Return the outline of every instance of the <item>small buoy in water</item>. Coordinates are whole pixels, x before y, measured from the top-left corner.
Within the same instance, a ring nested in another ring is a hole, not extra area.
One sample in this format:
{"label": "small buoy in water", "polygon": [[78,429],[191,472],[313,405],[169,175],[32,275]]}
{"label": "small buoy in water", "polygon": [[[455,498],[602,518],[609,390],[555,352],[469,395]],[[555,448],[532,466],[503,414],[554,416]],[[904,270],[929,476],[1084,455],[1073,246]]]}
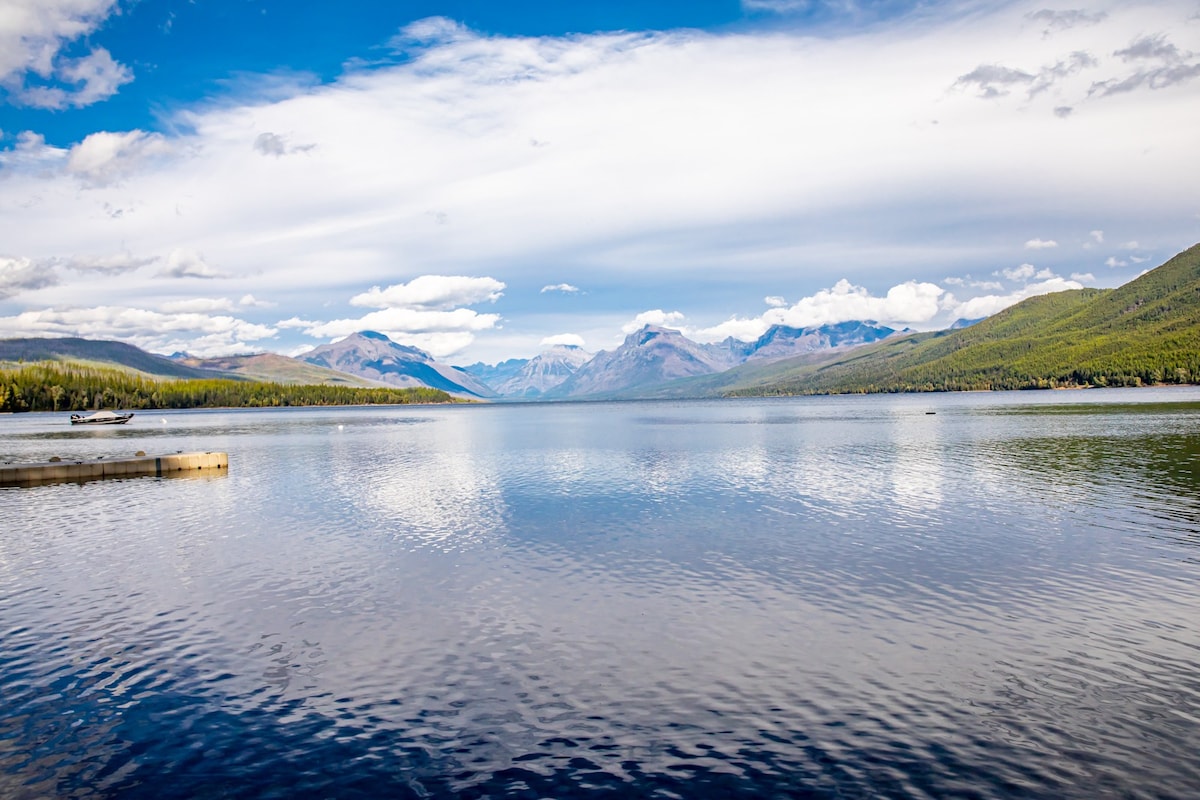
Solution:
{"label": "small buoy in water", "polygon": [[934,415],[937,413],[933,411],[928,411],[924,413],[927,415]]}

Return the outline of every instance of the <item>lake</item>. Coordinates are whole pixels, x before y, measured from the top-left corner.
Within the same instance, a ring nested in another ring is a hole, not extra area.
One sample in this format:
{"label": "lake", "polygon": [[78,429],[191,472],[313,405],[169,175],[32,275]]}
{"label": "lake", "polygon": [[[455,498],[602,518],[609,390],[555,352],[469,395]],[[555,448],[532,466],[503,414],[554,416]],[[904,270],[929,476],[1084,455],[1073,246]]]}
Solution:
{"label": "lake", "polygon": [[1196,797],[1200,783],[1200,388],[1163,389],[877,396],[681,402],[139,412],[128,426],[73,430],[63,413],[0,416],[0,461],[29,461],[198,450],[228,451],[228,473],[0,489],[0,790],[4,798],[255,798]]}

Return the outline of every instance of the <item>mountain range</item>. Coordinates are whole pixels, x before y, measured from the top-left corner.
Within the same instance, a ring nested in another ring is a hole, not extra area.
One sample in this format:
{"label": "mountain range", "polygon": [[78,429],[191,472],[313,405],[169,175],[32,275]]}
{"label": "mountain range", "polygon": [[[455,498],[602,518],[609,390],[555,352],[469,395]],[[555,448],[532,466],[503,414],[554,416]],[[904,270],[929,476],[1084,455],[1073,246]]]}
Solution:
{"label": "mountain range", "polygon": [[649,325],[629,334],[618,348],[593,355],[577,347],[557,346],[533,358],[457,367],[440,363],[423,350],[394,342],[381,333],[362,331],[293,359],[268,353],[212,359],[156,356],[124,343],[73,338],[0,340],[0,362],[71,361],[114,366],[159,378],[224,378],[294,384],[439,388],[457,397],[478,400],[681,397],[849,392],[992,389],[1200,382],[1200,244],[1115,290],[1081,289],[1030,298],[984,320],[963,320],[944,331],[913,333],[862,321],[808,328],[772,327],[752,343],[730,338],[716,344],[699,344],[673,329]]}

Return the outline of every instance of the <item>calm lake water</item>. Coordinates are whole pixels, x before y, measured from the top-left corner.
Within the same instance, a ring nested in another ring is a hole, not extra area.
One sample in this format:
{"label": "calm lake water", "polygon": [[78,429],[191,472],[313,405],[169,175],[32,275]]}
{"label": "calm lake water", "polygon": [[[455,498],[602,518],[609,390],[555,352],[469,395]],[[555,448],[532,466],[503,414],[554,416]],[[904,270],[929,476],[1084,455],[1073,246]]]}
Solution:
{"label": "calm lake water", "polygon": [[73,430],[62,413],[0,416],[0,461],[226,450],[229,473],[212,477],[152,478],[0,489],[0,796],[5,798],[894,797],[1197,797],[1200,784],[1200,389],[809,398],[764,401],[142,412],[127,426]]}

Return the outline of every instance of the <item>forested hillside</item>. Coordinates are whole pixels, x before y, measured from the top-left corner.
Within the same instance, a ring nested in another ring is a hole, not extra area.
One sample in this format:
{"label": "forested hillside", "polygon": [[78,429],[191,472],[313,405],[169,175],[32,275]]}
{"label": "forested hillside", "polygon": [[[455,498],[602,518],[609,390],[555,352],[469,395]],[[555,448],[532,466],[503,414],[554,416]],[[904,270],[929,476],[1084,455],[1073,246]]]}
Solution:
{"label": "forested hillside", "polygon": [[821,364],[780,363],[767,375],[729,375],[723,394],[736,395],[1010,389],[1088,386],[1127,386],[1200,382],[1200,244],[1129,283],[1114,290],[1083,289],[1031,298],[963,330],[916,334],[887,340]]}
{"label": "forested hillside", "polygon": [[39,411],[80,411],[105,408],[130,410],[180,408],[309,406],[316,405],[372,405],[455,402],[451,396],[439,390],[424,388],[363,388],[323,385],[300,385],[215,379],[160,380],[117,369],[99,368],[55,362],[40,362],[0,370],[0,412]]}

